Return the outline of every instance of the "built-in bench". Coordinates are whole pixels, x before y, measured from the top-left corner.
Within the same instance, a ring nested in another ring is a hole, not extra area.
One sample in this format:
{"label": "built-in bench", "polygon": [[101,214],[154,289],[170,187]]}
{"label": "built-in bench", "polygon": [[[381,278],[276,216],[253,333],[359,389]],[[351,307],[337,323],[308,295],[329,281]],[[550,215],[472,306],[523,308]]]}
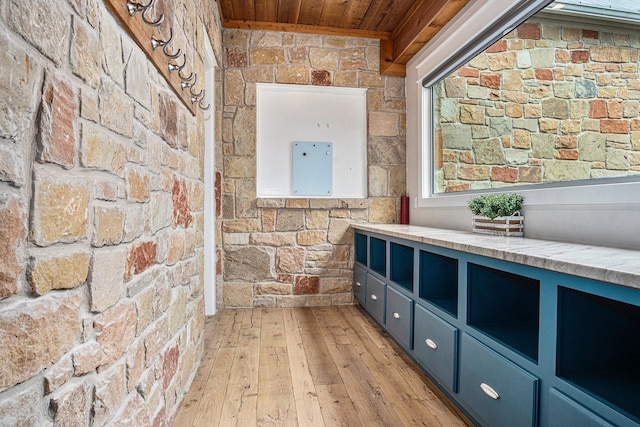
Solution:
{"label": "built-in bench", "polygon": [[521,238],[508,238],[408,225],[380,225],[355,224],[354,294],[359,303],[372,317],[473,421],[483,426],[640,426],[640,252],[635,251]]}

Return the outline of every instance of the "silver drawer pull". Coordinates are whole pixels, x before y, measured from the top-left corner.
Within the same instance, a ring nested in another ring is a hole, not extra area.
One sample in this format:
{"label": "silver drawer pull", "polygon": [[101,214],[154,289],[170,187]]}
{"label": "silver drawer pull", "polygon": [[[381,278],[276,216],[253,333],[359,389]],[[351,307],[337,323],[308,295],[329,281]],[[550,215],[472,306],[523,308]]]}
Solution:
{"label": "silver drawer pull", "polygon": [[400,314],[396,312],[395,313],[394,311],[393,316],[395,319],[399,319],[400,318]]}
{"label": "silver drawer pull", "polygon": [[489,397],[495,400],[499,399],[500,396],[492,387],[485,383],[480,383],[480,387],[485,394]]}
{"label": "silver drawer pull", "polygon": [[432,349],[436,350],[438,346],[437,345],[434,341],[430,339],[426,339],[425,341],[426,345]]}
{"label": "silver drawer pull", "polygon": [[356,286],[359,287],[361,287],[362,286],[360,282],[356,282]]}
{"label": "silver drawer pull", "polygon": [[375,301],[376,300],[379,298],[374,294],[372,294],[371,297],[371,299]]}

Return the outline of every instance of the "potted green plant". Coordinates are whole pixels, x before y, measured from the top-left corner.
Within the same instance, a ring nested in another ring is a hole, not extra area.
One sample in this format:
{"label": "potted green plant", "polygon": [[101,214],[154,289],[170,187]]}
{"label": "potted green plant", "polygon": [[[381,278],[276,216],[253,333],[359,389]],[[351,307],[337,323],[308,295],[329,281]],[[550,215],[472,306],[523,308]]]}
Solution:
{"label": "potted green plant", "polygon": [[473,232],[477,233],[507,236],[524,236],[524,217],[520,212],[524,198],[523,196],[513,193],[506,193],[504,194],[491,194],[479,196],[474,198],[468,202],[468,206],[474,215],[473,218]]}

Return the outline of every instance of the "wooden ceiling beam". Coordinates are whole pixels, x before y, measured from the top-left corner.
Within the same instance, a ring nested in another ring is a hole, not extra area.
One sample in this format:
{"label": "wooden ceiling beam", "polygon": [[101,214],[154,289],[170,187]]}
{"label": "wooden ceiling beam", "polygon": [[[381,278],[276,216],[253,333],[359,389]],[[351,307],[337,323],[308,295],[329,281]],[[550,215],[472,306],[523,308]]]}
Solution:
{"label": "wooden ceiling beam", "polygon": [[381,42],[381,74],[386,75],[405,75],[404,67],[409,60],[414,55],[450,20],[467,4],[470,0],[424,0],[413,8],[396,28],[387,42]]}
{"label": "wooden ceiling beam", "polygon": [[349,37],[358,37],[384,40],[388,40],[391,36],[390,32],[375,31],[321,26],[297,24],[236,20],[230,20],[224,19],[222,22],[224,28],[230,28],[258,30],[304,33],[311,34],[318,34]]}

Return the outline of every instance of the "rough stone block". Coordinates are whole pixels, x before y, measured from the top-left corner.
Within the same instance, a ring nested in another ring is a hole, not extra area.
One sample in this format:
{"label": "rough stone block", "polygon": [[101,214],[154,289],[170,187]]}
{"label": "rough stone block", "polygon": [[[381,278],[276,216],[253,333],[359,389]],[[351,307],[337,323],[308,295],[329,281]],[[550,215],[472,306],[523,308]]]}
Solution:
{"label": "rough stone block", "polygon": [[123,144],[118,140],[103,130],[95,126],[87,124],[83,124],[82,128],[81,151],[81,163],[84,167],[104,170],[115,174],[121,176],[123,172],[126,159],[126,153]]}
{"label": "rough stone block", "polygon": [[89,282],[90,308],[92,312],[101,312],[114,305],[118,302],[122,295],[124,277],[127,258],[127,251],[119,248],[115,250],[96,250],[93,255],[91,265]]}
{"label": "rough stone block", "polygon": [[[273,246],[277,247],[282,246],[292,246],[296,244],[296,233],[290,232],[284,233],[251,233],[246,243],[257,246]],[[241,244],[240,242],[235,244]]]}
{"label": "rough stone block", "polygon": [[95,426],[104,426],[111,418],[115,413],[122,402],[125,395],[125,367],[124,363],[120,363],[101,373],[95,384],[94,399],[93,403],[94,423]]}
{"label": "rough stone block", "polygon": [[108,309],[96,317],[94,321],[94,328],[96,332],[96,339],[101,348],[102,353],[101,366],[109,365],[124,355],[128,346],[132,343],[136,333],[135,310],[135,303],[127,302]]}
{"label": "rough stone block", "polygon": [[301,295],[318,294],[319,286],[319,276],[297,276],[295,280],[293,291],[293,295]]}
{"label": "rough stone block", "polygon": [[144,341],[141,339],[134,342],[127,353],[126,362],[126,372],[127,390],[130,394],[135,389],[137,384],[143,373],[145,360],[144,347]]}
{"label": "rough stone block", "polygon": [[77,94],[68,82],[52,74],[47,74],[45,80],[39,118],[39,140],[38,161],[43,162],[49,162],[58,164],[68,169],[75,165],[78,151],[77,145],[77,121],[78,113]]}
{"label": "rough stone block", "polygon": [[282,65],[276,67],[276,76],[275,80],[277,83],[288,84],[308,84],[310,79],[310,71],[309,67],[305,64],[296,64],[292,65]]}
{"label": "rough stone block", "polygon": [[172,288],[172,294],[168,312],[168,319],[169,335],[172,336],[185,324],[186,300],[187,297],[185,287]]}
{"label": "rough stone block", "polygon": [[41,407],[41,392],[38,386],[34,384],[18,392],[0,400],[0,419],[5,426],[35,426],[42,425],[43,421],[41,417],[42,410]]}
{"label": "rough stone block", "polygon": [[23,268],[23,255],[24,243],[27,233],[27,216],[26,209],[20,197],[14,194],[0,193],[0,233],[3,237],[0,240],[0,299],[8,297],[17,293],[18,287],[18,280]]}
{"label": "rough stone block", "polygon": [[101,363],[102,354],[100,345],[95,341],[92,341],[76,347],[73,351],[73,365],[75,376],[81,376],[95,371]]}
{"label": "rough stone block", "polygon": [[130,242],[139,237],[147,230],[148,218],[149,204],[134,203],[125,205],[125,213],[124,232],[122,240],[124,242]]}
{"label": "rough stone block", "polygon": [[43,295],[51,290],[60,289],[73,289],[85,283],[88,275],[90,258],[89,254],[81,252],[63,255],[36,256],[31,258],[31,264],[27,276],[33,292],[38,295]]}
{"label": "rough stone block", "polygon": [[65,354],[54,366],[48,367],[44,374],[44,388],[45,394],[50,394],[67,382],[74,374],[74,370],[71,357]]}
{"label": "rough stone block", "polygon": [[173,220],[174,226],[182,226],[186,228],[191,224],[193,218],[190,212],[189,195],[185,181],[174,177],[172,190],[173,212]]}
{"label": "rough stone block", "polygon": [[11,309],[0,312],[0,358],[3,362],[0,366],[0,392],[32,377],[43,369],[52,366],[61,356],[72,348],[82,331],[82,324],[80,320],[80,313],[81,297],[77,295],[58,294],[46,296],[32,301],[22,302]]}
{"label": "rough stone block", "polygon": [[[373,137],[369,139],[369,143],[367,148],[368,152],[369,165],[397,165],[404,164],[406,149],[403,139],[399,138],[377,137]],[[322,204],[324,202],[312,200],[311,207],[334,207],[332,206],[314,206],[314,203]]]}
{"label": "rough stone block", "polygon": [[397,221],[396,206],[396,198],[372,198],[369,210],[369,221],[373,223],[393,223]]}
{"label": "rough stone block", "polygon": [[121,243],[123,236],[123,230],[125,218],[125,213],[122,209],[114,207],[96,207],[94,210],[94,232],[92,242],[93,246],[100,247],[107,245],[115,245]]}
{"label": "rough stone block", "polygon": [[286,62],[284,49],[280,48],[256,48],[251,51],[250,56],[252,65],[273,65],[282,64]]}
{"label": "rough stone block", "polygon": [[[327,241],[333,244],[349,243],[353,241],[353,232],[350,227],[351,221],[348,219],[331,219],[330,222],[327,234]],[[394,217],[395,215],[395,208],[394,209]]]}
{"label": "rough stone block", "polygon": [[34,185],[33,210],[30,239],[37,245],[46,246],[59,242],[73,242],[86,238],[87,232],[89,192],[88,183],[85,179],[62,176],[52,171],[47,171],[43,169],[35,169],[34,174]]}
{"label": "rough stone block", "polygon": [[104,71],[118,84],[122,86],[124,83],[124,70],[122,46],[117,23],[111,15],[107,8],[101,7],[99,13],[100,30],[99,32],[102,56],[102,63]]}
{"label": "rough stone block", "polygon": [[73,29],[70,59],[70,63],[72,72],[83,80],[87,84],[93,88],[97,88],[100,82],[101,62],[100,52],[101,52],[99,38],[93,34],[93,30],[88,29],[80,20],[73,19]]}
{"label": "rough stone block", "polygon": [[282,209],[278,211],[276,225],[276,231],[282,232],[283,231],[298,231],[304,229],[304,214],[302,210],[294,210]]}
{"label": "rough stone block", "polygon": [[301,273],[304,271],[305,251],[303,248],[291,247],[281,247],[283,248],[278,248],[276,256],[276,271],[279,273]]}
{"label": "rough stone block", "polygon": [[337,277],[321,277],[319,284],[319,292],[322,294],[331,294],[336,293],[349,292],[352,288],[353,284],[353,280],[351,278]]}
{"label": "rough stone block", "polygon": [[590,175],[590,168],[589,163],[570,160],[546,160],[543,162],[544,172],[544,182],[559,182],[577,180],[588,179]]}
{"label": "rough stone block", "polygon": [[31,2],[25,2],[21,0],[9,0],[7,21],[11,27],[39,50],[43,54],[59,66],[67,62],[69,39],[69,34],[71,27],[71,14],[65,13],[65,9],[60,7],[57,3],[46,0],[35,0]]}
{"label": "rough stone block", "polygon": [[125,280],[128,281],[132,279],[133,275],[141,273],[156,263],[157,243],[152,241],[148,241],[146,242],[142,242],[130,248],[126,258],[126,263]]}
{"label": "rough stone block", "polygon": [[92,386],[88,381],[84,380],[83,381],[71,383],[66,385],[52,394],[50,402],[55,426],[76,426],[89,425],[92,398],[91,394]]}
{"label": "rough stone block", "polygon": [[228,178],[255,178],[256,174],[256,166],[255,157],[233,156],[228,156],[223,159],[224,164],[225,176]]}
{"label": "rough stone block", "polygon": [[149,88],[148,79],[149,73],[147,67],[148,62],[144,53],[136,46],[131,44],[125,48],[125,57],[127,61],[125,65],[125,89],[127,94],[131,96],[134,100],[147,109],[151,109],[151,96]]}
{"label": "rough stone block", "polygon": [[253,285],[250,283],[225,283],[223,289],[223,302],[225,307],[233,308],[234,307],[251,307],[253,302]]}
{"label": "rough stone block", "polygon": [[[103,80],[99,90],[99,103],[101,107],[101,111],[100,120],[101,124],[117,133],[129,138],[133,137],[134,104],[130,97],[125,94],[119,87],[107,80]],[[116,110],[117,114],[112,113]]]}
{"label": "rough stone block", "polygon": [[298,245],[303,246],[313,246],[322,244],[327,242],[326,232],[321,230],[306,230],[304,231],[300,231],[297,236],[297,241]]}
{"label": "rough stone block", "polygon": [[269,280],[274,277],[271,270],[273,255],[273,250],[251,247],[242,247],[235,249],[227,249],[223,260],[224,266],[224,276],[225,280],[244,280],[248,282]]}
{"label": "rough stone block", "polygon": [[373,136],[395,136],[399,135],[399,117],[398,113],[380,112],[374,112],[369,112],[369,134]]}

